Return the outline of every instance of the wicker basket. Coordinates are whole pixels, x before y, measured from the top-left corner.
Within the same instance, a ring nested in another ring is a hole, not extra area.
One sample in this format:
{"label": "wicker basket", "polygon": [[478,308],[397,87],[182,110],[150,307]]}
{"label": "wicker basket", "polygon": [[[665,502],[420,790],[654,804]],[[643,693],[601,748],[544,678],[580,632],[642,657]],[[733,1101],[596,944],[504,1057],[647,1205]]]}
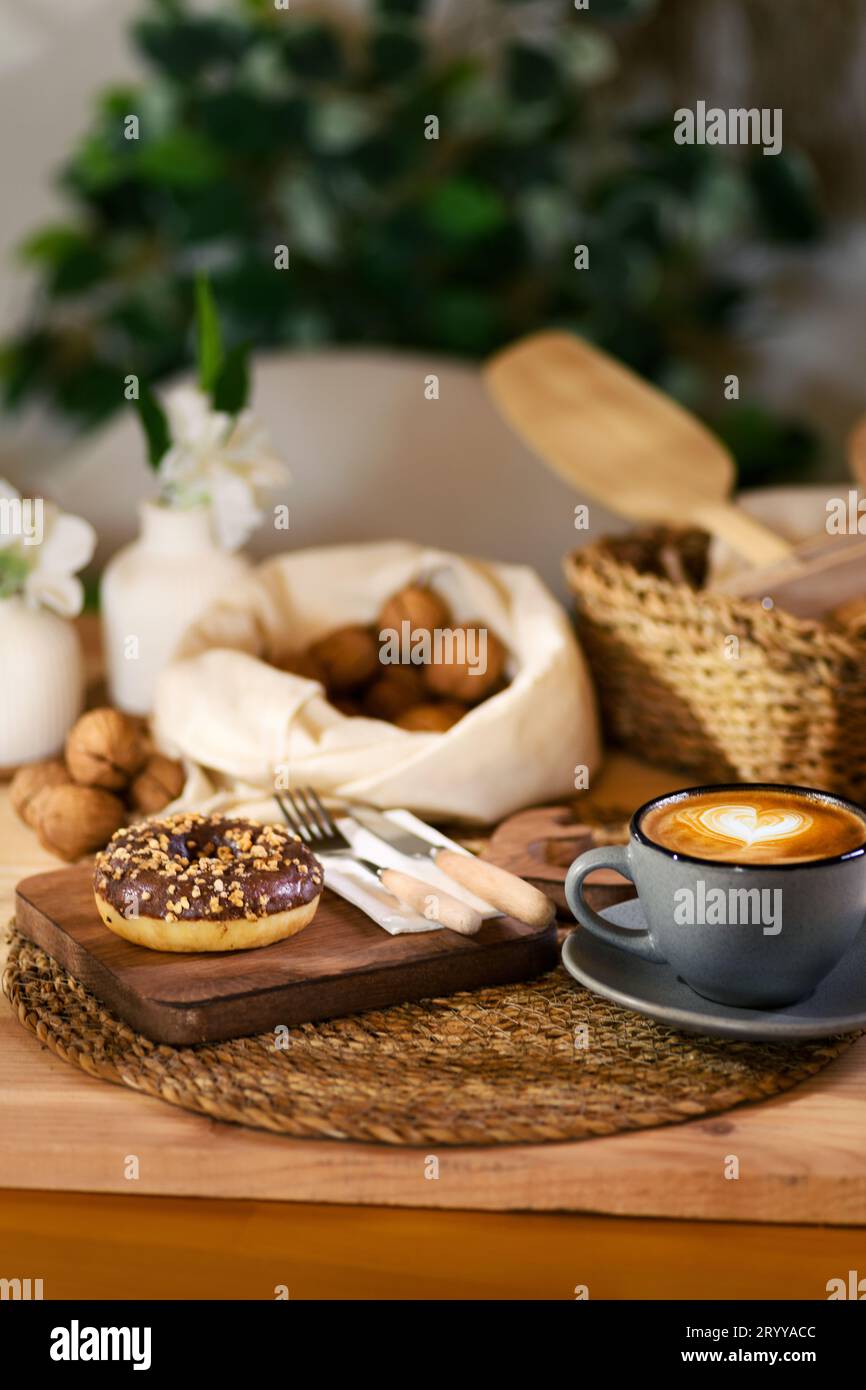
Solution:
{"label": "wicker basket", "polygon": [[564,569],[575,600],[578,629],[596,681],[607,738],[649,761],[689,769],[699,781],[766,780],[815,786],[866,802],[866,639],[835,624],[797,619],[779,610],[765,611],[759,602],[703,592],[709,540],[705,533],[658,528],[596,543],[566,558]]}

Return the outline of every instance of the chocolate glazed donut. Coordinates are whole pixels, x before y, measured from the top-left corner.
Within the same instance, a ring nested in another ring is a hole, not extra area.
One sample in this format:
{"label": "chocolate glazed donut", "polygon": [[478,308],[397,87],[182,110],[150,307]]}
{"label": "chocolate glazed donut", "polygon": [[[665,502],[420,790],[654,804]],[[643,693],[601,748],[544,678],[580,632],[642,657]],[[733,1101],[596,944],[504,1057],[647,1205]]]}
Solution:
{"label": "chocolate glazed donut", "polygon": [[298,933],[313,920],[324,884],[321,866],[310,850],[284,827],[227,818],[209,818],[193,813],[180,813],[161,821],[144,821],[117,831],[95,861],[94,892],[99,914],[107,927],[127,940],[157,950],[180,952],[237,950],[266,945]]}

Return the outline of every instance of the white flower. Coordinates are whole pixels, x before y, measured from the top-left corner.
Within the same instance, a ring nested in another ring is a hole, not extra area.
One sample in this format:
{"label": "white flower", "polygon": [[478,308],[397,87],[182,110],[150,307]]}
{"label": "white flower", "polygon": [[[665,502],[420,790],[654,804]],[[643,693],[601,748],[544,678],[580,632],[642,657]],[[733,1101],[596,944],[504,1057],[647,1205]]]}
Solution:
{"label": "white flower", "polygon": [[0,597],[22,593],[31,605],[43,604],[65,617],[73,617],[81,611],[84,595],[83,586],[75,576],[92,558],[97,536],[91,525],[82,518],[61,512],[56,506],[41,499],[25,499],[5,480],[0,479]]}
{"label": "white flower", "polygon": [[289,471],[272,450],[267,433],[248,409],[235,416],[213,410],[206,395],[195,387],[180,387],[169,395],[165,403],[171,429],[172,445],[158,466],[170,500],[181,507],[210,502],[219,543],[226,549],[238,549],[265,517],[261,509],[262,493],[286,481]]}

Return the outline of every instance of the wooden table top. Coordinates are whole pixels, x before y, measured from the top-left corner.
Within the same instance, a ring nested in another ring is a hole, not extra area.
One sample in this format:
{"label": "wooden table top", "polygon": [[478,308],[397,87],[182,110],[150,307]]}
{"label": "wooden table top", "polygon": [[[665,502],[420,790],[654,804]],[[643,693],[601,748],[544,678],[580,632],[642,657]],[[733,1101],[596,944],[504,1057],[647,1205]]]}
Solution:
{"label": "wooden table top", "polygon": [[[442,1150],[439,1180],[427,1181],[422,1151],[340,1143],[296,1141],[212,1121],[97,1080],[58,1059],[15,1020],[3,999],[0,1015],[0,1222],[23,1275],[52,1276],[47,1296],[140,1296],[269,1297],[267,1281],[295,1283],[297,1296],[572,1297],[575,1283],[597,1280],[595,1296],[818,1297],[836,1269],[866,1266],[866,1215],[866,1039],[790,1095],[689,1124],[568,1144]],[[0,912],[10,917],[15,883],[26,874],[57,865],[12,814],[6,788],[0,788]],[[637,803],[678,779],[616,756],[608,761],[593,792],[613,804]],[[737,1223],[713,1230],[713,1268],[704,1257],[706,1221]],[[723,1168],[730,1153],[740,1158],[740,1180],[725,1180]],[[103,1258],[122,1247],[139,1252],[114,1266]],[[127,1178],[129,1154],[138,1157],[139,1178]],[[584,1252],[575,1267],[575,1238]]]}

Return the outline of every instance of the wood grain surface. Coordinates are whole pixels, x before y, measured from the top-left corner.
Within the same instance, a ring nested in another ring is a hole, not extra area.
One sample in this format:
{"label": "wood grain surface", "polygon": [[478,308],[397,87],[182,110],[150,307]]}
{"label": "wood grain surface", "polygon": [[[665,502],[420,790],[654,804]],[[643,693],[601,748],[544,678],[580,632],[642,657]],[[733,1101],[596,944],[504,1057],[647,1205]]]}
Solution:
{"label": "wood grain surface", "polygon": [[45,1299],[273,1299],[282,1284],[292,1299],[527,1299],[574,1300],[578,1285],[586,1286],[590,1299],[824,1299],[828,1279],[866,1266],[863,1229],[699,1223],[554,1214],[455,1212],[171,1198],[0,1191],[4,1268],[43,1279]]}
{"label": "wood grain surface", "polygon": [[537,929],[508,918],[490,919],[471,938],[446,930],[391,936],[353,905],[325,889],[315,919],[300,934],[267,947],[249,951],[180,954],[152,951],[124,940],[104,926],[94,904],[91,866],[82,865],[26,878],[16,891],[16,922],[21,932],[43,947],[126,1022],[155,1041],[179,1044],[218,1041],[272,1029],[278,1024],[290,1026],[489,985],[509,983],[541,974],[558,960],[555,923]]}
{"label": "wood grain surface", "polygon": [[[552,899],[562,920],[573,925],[573,918],[565,900],[564,886],[568,867],[578,855],[605,842],[592,827],[581,823],[568,806],[550,805],[519,812],[505,819],[493,832],[482,854],[483,858],[510,872],[526,879]],[[614,870],[602,869],[589,874],[584,884],[587,903],[598,912],[635,896],[635,889],[629,880]]]}
{"label": "wood grain surface", "polygon": [[[124,1159],[132,1153],[140,1158],[135,1193],[389,1206],[590,1212],[730,1221],[866,1225],[866,1038],[816,1077],[782,1097],[688,1124],[567,1144],[441,1150],[439,1180],[425,1179],[424,1152],[345,1143],[296,1141],[214,1122],[90,1077],[55,1057],[13,1018],[6,1000],[0,1002],[0,1185],[12,1188],[130,1194]],[[15,884],[23,874],[57,866],[13,816],[5,792],[0,792],[0,905],[10,917]],[[609,760],[593,788],[594,796],[611,804],[637,803],[682,784],[682,776],[616,757]],[[725,1180],[725,1162],[731,1153],[739,1158],[740,1180]]]}

